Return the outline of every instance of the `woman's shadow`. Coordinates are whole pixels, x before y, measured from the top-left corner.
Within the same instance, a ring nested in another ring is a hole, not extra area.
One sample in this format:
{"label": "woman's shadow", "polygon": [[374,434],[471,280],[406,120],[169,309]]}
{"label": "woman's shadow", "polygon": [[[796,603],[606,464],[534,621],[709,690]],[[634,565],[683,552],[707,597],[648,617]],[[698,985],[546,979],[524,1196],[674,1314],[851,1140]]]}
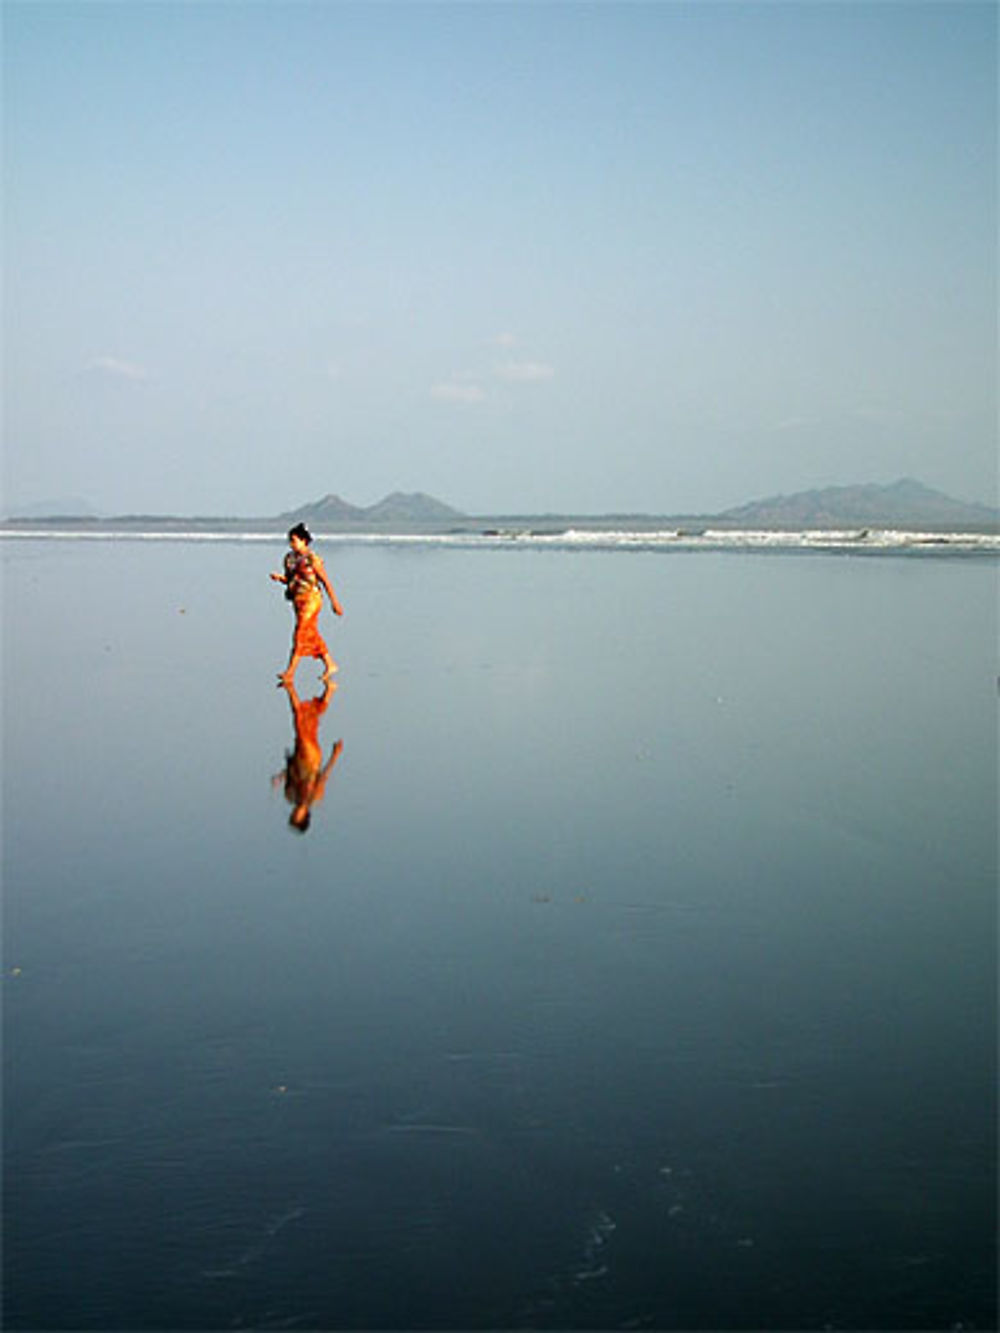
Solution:
{"label": "woman's shadow", "polygon": [[283,683],[291,706],[294,728],[294,748],[286,753],[286,767],[272,778],[272,787],[276,789],[283,786],[285,798],[293,807],[289,820],[289,827],[303,834],[309,827],[312,808],[323,800],[327,781],[343,748],[342,740],[336,741],[325,764],[319,734],[320,721],[337,686],[327,681],[320,694],[314,698],[304,701],[299,698],[293,683]]}

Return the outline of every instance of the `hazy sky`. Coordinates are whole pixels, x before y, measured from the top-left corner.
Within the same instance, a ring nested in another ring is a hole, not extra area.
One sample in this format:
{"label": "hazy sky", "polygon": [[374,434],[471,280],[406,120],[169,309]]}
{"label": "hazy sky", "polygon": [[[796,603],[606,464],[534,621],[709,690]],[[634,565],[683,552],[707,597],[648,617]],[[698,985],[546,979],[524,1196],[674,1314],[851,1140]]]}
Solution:
{"label": "hazy sky", "polygon": [[996,7],[991,3],[141,3],[5,3],[4,8],[4,511],[49,497],[81,496],[103,511],[272,514],[333,491],[364,505],[393,489],[429,491],[467,511],[712,510],[777,491],[912,476],[964,498],[996,501]]}

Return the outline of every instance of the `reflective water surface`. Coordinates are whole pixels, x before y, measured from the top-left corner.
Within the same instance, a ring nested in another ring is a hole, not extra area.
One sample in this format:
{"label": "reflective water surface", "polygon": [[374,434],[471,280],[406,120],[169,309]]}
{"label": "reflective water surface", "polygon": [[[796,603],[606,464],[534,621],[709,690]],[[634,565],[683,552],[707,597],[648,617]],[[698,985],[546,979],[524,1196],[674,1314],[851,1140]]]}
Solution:
{"label": "reflective water surface", "polygon": [[346,614],[320,622],[342,671],[324,696],[314,662],[300,667],[294,694],[274,687],[287,655],[291,614],[268,577],[281,543],[18,542],[0,545],[4,574],[5,1324],[22,1329],[443,1328],[989,1328],[995,1316],[996,562],[948,557],[321,548]]}

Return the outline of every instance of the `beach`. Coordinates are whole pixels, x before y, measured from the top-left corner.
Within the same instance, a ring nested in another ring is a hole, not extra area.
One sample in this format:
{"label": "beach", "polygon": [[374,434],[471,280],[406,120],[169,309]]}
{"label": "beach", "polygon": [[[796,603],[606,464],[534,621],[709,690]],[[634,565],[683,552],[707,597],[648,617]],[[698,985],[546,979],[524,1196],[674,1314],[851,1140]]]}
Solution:
{"label": "beach", "polygon": [[[5,1319],[10,1329],[437,1328],[987,1329],[996,1311],[997,564],[993,555],[712,550],[320,541],[345,617],[320,619],[340,672],[317,722],[325,760],[343,742],[304,834],[290,828],[285,784],[297,719],[274,678],[287,659],[291,613],[267,573],[281,565],[281,540],[4,540],[4,799]],[[297,676],[302,701],[320,696],[316,662]]]}

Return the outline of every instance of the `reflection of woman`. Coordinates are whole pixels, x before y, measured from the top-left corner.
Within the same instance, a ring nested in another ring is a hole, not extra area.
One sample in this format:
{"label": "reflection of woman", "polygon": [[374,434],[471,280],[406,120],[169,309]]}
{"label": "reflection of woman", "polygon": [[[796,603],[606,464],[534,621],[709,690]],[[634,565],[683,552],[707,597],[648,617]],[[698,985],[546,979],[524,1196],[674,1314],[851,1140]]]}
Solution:
{"label": "reflection of woman", "polygon": [[326,683],[320,696],[304,702],[300,700],[291,681],[285,684],[292,710],[295,733],[294,749],[286,754],[286,767],[271,780],[274,786],[283,786],[286,799],[293,807],[289,820],[291,827],[303,833],[309,828],[311,808],[323,799],[327,780],[343,748],[342,741],[338,740],[333,747],[329,758],[324,766],[322,746],[319,739],[319,722],[329,703],[330,690],[337,688]]}
{"label": "reflection of woman", "polygon": [[271,579],[286,584],[286,598],[294,604],[296,621],[289,661],[285,671],[278,678],[286,684],[292,680],[297,666],[302,657],[314,657],[322,660],[325,667],[323,679],[328,680],[338,669],[318,629],[318,619],[322,604],[322,588],[327,591],[335,615],[343,615],[343,610],[329,581],[321,557],[310,549],[312,539],[305,525],[300,523],[290,530],[288,538],[291,549],[285,556],[283,574],[271,573]]}

